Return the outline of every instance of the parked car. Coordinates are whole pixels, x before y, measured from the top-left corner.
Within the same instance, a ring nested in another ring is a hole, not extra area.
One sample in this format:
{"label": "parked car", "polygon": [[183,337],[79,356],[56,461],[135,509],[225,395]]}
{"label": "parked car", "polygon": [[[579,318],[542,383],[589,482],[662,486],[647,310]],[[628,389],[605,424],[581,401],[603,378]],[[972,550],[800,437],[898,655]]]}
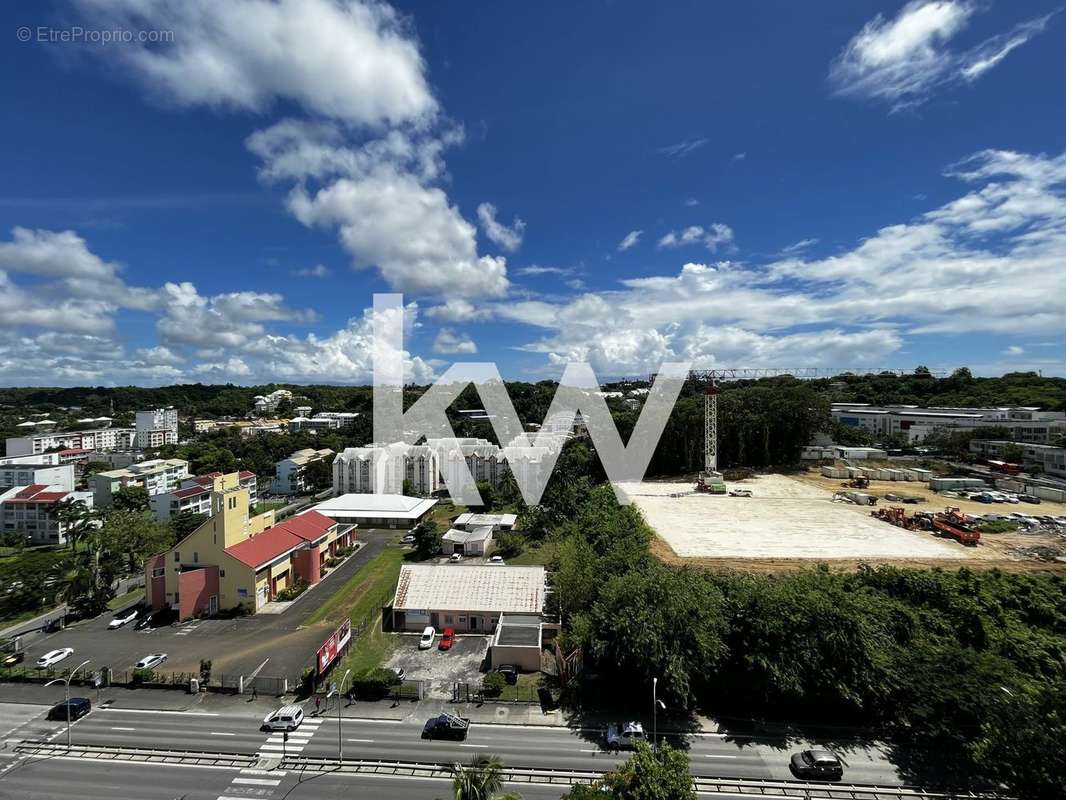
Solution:
{"label": "parked car", "polygon": [[397,668],[392,668],[392,670],[400,681],[406,680],[406,670],[402,667],[395,667]]}
{"label": "parked car", "polygon": [[412,534],[408,534],[402,537],[401,542],[405,544],[412,544],[416,542],[416,537]]}
{"label": "parked car", "polygon": [[424,628],[418,643],[418,649],[421,650],[432,648],[436,635],[435,629],[431,626]]}
{"label": "parked car", "polygon": [[303,709],[299,706],[294,704],[284,706],[273,711],[264,718],[262,726],[270,730],[289,731],[297,730],[304,719],[304,714]]}
{"label": "parked car", "polygon": [[152,669],[166,662],[168,657],[166,653],[154,653],[146,656],[135,664],[135,669]]}
{"label": "parked car", "polygon": [[453,553],[448,560],[451,562],[459,562],[463,560],[463,555],[459,553]]}
{"label": "parked car", "polygon": [[453,627],[448,627],[443,630],[441,639],[437,648],[442,651],[446,651],[451,649],[455,642],[455,631]]}
{"label": "parked car", "polygon": [[466,739],[470,724],[469,719],[446,713],[430,719],[425,724],[421,736],[425,739],[443,739],[462,740]]}
{"label": "parked car", "polygon": [[736,497],[752,497],[752,492],[748,489],[734,489],[729,491],[729,496]]}
{"label": "parked car", "polygon": [[11,653],[5,656],[2,663],[4,667],[11,667],[23,662],[25,658],[25,653],[21,651],[13,653]]}
{"label": "parked car", "polygon": [[51,667],[72,655],[74,652],[74,648],[66,647],[49,651],[38,659],[35,666],[39,669]]}
{"label": "parked car", "polygon": [[505,565],[505,561],[501,555],[494,555],[489,558],[487,563],[491,565]]}
{"label": "parked car", "polygon": [[53,720],[66,720],[75,721],[87,715],[91,710],[91,701],[87,698],[75,697],[57,704],[50,709],[48,715],[48,719]]}
{"label": "parked car", "polygon": [[507,683],[513,685],[517,683],[519,671],[515,665],[511,664],[501,664],[496,667],[494,671],[503,675]]}
{"label": "parked car", "polygon": [[840,779],[843,774],[843,766],[839,758],[832,752],[825,750],[806,750],[792,756],[790,760],[790,766],[794,774],[798,777],[827,780]]}
{"label": "parked car", "polygon": [[118,613],[108,624],[108,629],[117,629],[135,620],[138,615],[138,609],[135,607]]}
{"label": "parked car", "polygon": [[608,725],[605,736],[607,747],[612,750],[634,749],[637,743],[646,741],[646,736],[641,723],[631,721],[624,723],[612,723]]}
{"label": "parked car", "polygon": [[1034,495],[1022,494],[1017,496],[1020,501],[1032,504],[1040,504],[1042,500]]}

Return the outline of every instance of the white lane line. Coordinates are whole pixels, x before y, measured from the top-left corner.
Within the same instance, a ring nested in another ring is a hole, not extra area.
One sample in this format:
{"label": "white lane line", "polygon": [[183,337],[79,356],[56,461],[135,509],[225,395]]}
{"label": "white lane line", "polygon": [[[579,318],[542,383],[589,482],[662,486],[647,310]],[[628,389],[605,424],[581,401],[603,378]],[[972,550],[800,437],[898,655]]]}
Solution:
{"label": "white lane line", "polygon": [[222,736],[236,736],[236,733],[230,732],[220,732],[212,731],[209,735]]}
{"label": "white lane line", "polygon": [[730,755],[708,754],[704,754],[704,757],[709,758],[737,759],[739,757],[736,755]]}
{"label": "white lane line", "polygon": [[112,726],[110,730],[117,731],[128,731],[132,732],[136,729],[132,727],[124,727]]}
{"label": "white lane line", "polygon": [[352,743],[372,743],[375,741],[372,739],[357,739],[350,738],[345,741]]}
{"label": "white lane line", "polygon": [[138,709],[132,709],[108,707],[106,708],[98,708],[97,712],[127,713],[140,714],[162,714],[192,716],[204,716],[217,717],[222,714],[212,712],[190,711],[162,710]]}
{"label": "white lane line", "polygon": [[287,774],[285,771],[267,770],[252,768],[245,768],[240,770],[240,773],[244,775],[273,775],[283,777]]}
{"label": "white lane line", "polygon": [[468,744],[464,743],[459,745],[460,747],[475,748],[486,748],[490,745],[476,744]]}
{"label": "white lane line", "polygon": [[282,781],[258,778],[235,777],[232,782],[233,784],[275,787],[279,785]]}

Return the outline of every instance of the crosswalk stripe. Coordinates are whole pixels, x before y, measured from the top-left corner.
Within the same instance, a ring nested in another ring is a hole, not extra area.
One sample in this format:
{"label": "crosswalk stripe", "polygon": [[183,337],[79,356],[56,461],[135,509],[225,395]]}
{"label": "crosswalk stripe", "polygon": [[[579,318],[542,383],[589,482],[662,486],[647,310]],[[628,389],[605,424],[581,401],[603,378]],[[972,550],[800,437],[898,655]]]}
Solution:
{"label": "crosswalk stripe", "polygon": [[258,778],[235,777],[232,782],[235,784],[261,786],[277,786],[282,782],[279,780],[274,780]]}

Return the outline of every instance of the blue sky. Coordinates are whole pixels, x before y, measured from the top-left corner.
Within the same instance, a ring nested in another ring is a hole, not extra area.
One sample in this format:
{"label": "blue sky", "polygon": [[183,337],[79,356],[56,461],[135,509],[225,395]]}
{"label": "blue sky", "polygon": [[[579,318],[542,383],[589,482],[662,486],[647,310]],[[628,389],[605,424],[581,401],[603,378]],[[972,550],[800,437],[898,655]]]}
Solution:
{"label": "blue sky", "polygon": [[[665,359],[705,366],[967,366],[984,375],[1022,368],[1066,375],[1066,189],[1066,108],[1061,100],[1066,19],[1052,2],[754,3],[470,4],[244,0],[174,4],[121,0],[5,5],[0,76],[7,101],[0,212],[0,382],[16,385],[290,381],[360,383],[368,381],[372,293],[401,290],[407,303],[409,374],[426,381],[455,360],[495,360],[506,377],[554,377],[567,360],[589,360],[601,376],[644,375]],[[75,26],[94,31],[162,32],[163,43],[56,41]]]}

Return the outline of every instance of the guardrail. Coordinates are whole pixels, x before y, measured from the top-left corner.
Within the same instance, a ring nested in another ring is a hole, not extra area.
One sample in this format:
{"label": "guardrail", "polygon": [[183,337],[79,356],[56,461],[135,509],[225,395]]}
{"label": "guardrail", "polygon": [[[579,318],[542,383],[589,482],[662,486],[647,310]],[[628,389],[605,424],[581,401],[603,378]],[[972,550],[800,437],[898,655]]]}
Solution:
{"label": "guardrail", "polygon": [[[1012,800],[1008,796],[994,793],[950,792],[926,790],[919,787],[828,783],[695,776],[693,780],[697,793],[712,795],[750,795],[758,797],[804,800],[959,800],[963,798],[982,798],[986,800]],[[18,752],[29,755],[184,765],[205,765],[238,768],[252,767],[261,762],[261,755],[229,753],[213,753],[95,745],[74,745],[68,748],[65,744],[39,741],[25,741],[15,746]],[[373,774],[399,777],[448,779],[452,776],[451,765],[437,763],[373,760],[323,758],[289,755],[275,762],[277,769],[303,773],[341,772],[347,774]],[[505,782],[522,784],[565,786],[594,783],[603,775],[593,771],[505,767],[502,776]]]}

